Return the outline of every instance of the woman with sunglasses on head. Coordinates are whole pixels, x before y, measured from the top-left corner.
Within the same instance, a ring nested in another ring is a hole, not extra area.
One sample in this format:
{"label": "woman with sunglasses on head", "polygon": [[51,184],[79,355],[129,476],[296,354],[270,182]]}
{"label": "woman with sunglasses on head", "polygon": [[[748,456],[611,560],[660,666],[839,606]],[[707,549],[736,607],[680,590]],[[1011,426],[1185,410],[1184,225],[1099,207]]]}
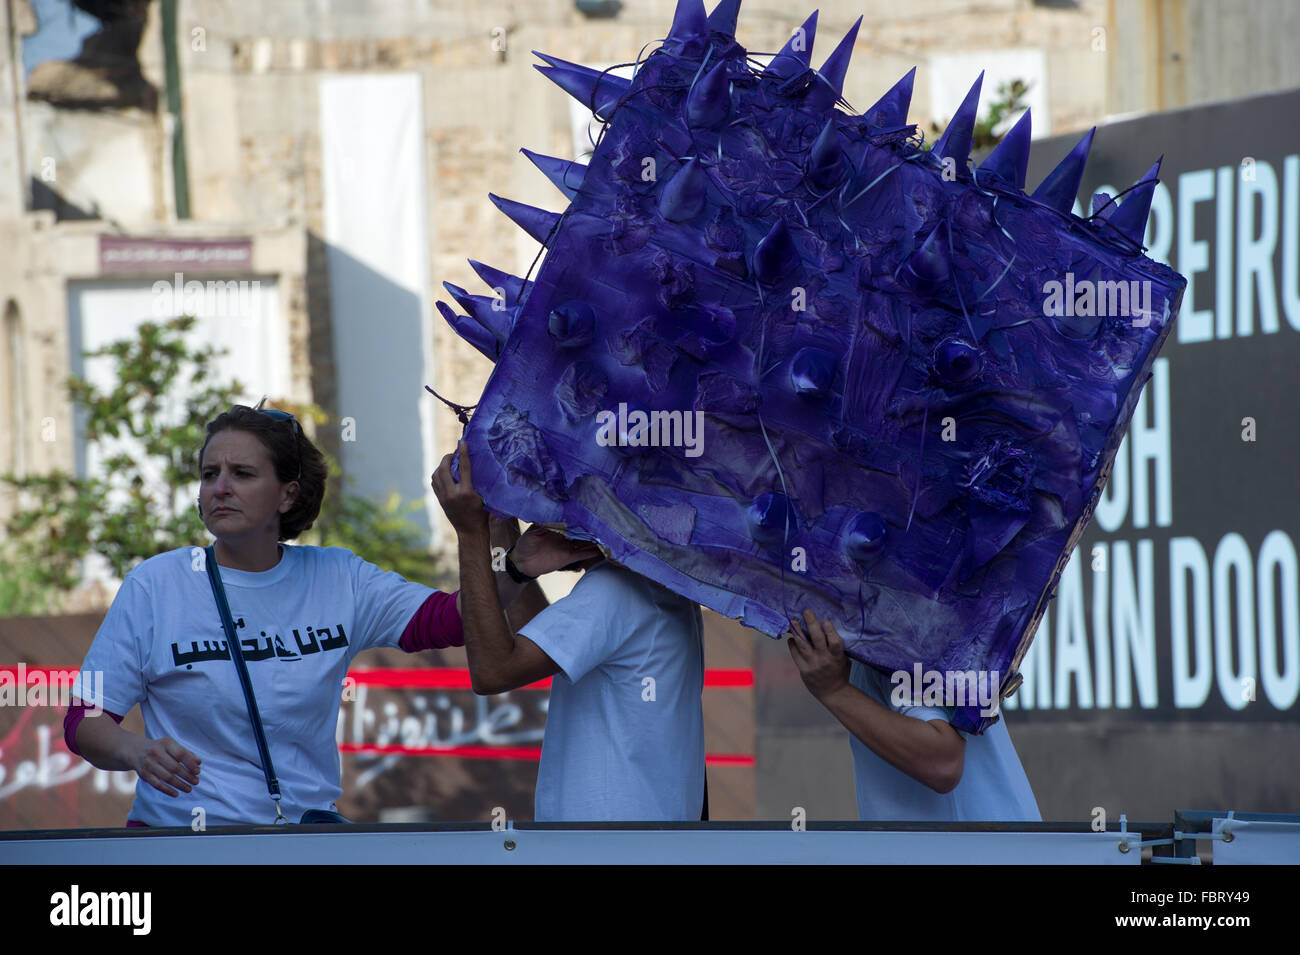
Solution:
{"label": "woman with sunglasses on head", "polygon": [[[327,473],[324,457],[288,413],[236,405],[210,422],[199,458],[201,478],[198,506],[206,528],[216,540],[213,548],[183,547],[146,560],[127,575],[81,668],[87,674],[102,673],[102,708],[112,721],[81,704],[71,707],[64,725],[67,747],[101,769],[134,771],[140,776],[127,825],[188,826],[201,817],[205,826],[297,821],[309,810],[333,811],[341,792],[339,755],[335,737],[344,679],[355,654],[370,648],[399,647],[407,652],[464,645],[457,594],[444,594],[385,571],[344,549],[284,544],[312,526],[320,513]],[[282,796],[273,804],[250,714],[205,562],[214,555]],[[146,731],[142,737],[117,725],[134,705],[140,704]],[[517,602],[522,619],[546,604],[539,592]],[[503,600],[517,597],[524,588],[501,575]]]}

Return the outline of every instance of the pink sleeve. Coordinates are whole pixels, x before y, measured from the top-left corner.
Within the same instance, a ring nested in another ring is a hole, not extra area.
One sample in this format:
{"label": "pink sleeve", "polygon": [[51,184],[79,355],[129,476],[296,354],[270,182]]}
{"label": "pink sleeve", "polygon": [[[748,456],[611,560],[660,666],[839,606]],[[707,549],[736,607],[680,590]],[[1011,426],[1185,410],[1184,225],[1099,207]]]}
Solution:
{"label": "pink sleeve", "polygon": [[[78,757],[82,755],[75,742],[77,727],[91,708],[80,702],[75,702],[70,705],[64,721],[64,738],[67,749]],[[119,724],[123,721],[124,717],[106,710],[102,710],[105,714],[111,717]]]}
{"label": "pink sleeve", "polygon": [[[77,747],[75,741],[77,727],[91,708],[80,702],[75,702],[70,705],[64,721],[64,734],[65,744],[69,751],[78,756],[84,758]],[[119,725],[125,717],[104,709],[103,713],[112,717]],[[127,820],[125,824],[128,827],[147,827],[147,824],[132,820]]]}
{"label": "pink sleeve", "polygon": [[416,612],[408,623],[399,642],[399,648],[409,653],[425,650],[464,646],[462,621],[455,605],[458,591],[450,594],[439,592],[432,593]]}

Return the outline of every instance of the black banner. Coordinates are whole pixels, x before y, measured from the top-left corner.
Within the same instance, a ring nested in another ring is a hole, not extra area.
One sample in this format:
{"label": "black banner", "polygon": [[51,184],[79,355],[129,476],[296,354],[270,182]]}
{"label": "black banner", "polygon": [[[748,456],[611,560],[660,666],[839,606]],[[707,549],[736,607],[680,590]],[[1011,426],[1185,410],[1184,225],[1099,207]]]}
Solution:
{"label": "black banner", "polygon": [[[1085,215],[1105,201],[1093,193],[1118,194],[1138,180],[1160,154],[1164,157],[1145,238],[1150,256],[1177,269],[1189,280],[1181,311],[1121,447],[1103,501],[1075,554],[1021,669],[1024,685],[1006,704],[1018,726],[1054,719],[1115,721],[1187,720],[1296,722],[1300,679],[1300,590],[1297,583],[1300,511],[1295,502],[1300,459],[1300,420],[1294,410],[1294,384],[1300,357],[1300,127],[1284,119],[1300,113],[1299,90],[1132,119],[1101,127],[1096,133],[1076,212]],[[1034,142],[1028,182],[1035,186],[1078,139],[1073,135]]]}

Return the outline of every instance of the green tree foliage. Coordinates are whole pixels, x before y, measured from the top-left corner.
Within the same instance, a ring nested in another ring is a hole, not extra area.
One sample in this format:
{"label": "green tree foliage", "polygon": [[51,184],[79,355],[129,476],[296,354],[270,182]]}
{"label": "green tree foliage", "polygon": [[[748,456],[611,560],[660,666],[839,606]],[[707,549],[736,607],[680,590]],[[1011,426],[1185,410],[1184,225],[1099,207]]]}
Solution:
{"label": "green tree foliage", "polygon": [[425,548],[409,516],[421,508],[420,501],[403,502],[400,495],[393,491],[383,502],[357,495],[327,495],[321,518],[310,535],[320,528],[320,545],[344,547],[389,571],[394,571],[409,580],[416,580],[435,588],[450,591],[456,589],[456,570],[448,561],[436,561]]}
{"label": "green tree foliage", "polygon": [[[144,559],[181,546],[205,544],[211,540],[194,506],[198,485],[198,452],[204,440],[206,423],[233,404],[242,390],[238,382],[222,383],[214,379],[215,348],[191,348],[185,340],[196,319],[187,316],[160,323],[142,322],[135,338],[113,343],[87,356],[112,360],[115,386],[103,391],[81,378],[70,378],[67,385],[86,444],[99,450],[101,465],[94,476],[82,477],[59,471],[35,475],[0,475],[0,486],[17,495],[17,509],[6,525],[6,539],[0,555],[0,614],[47,612],[57,608],[60,596],[80,583],[82,560],[91,553],[102,555],[119,579]],[[329,459],[331,482],[319,521],[300,542],[346,547],[380,566],[433,586],[446,585],[451,569],[436,562],[407,516],[419,503],[405,504],[395,495],[382,503],[340,492],[339,467]],[[318,408],[284,406],[303,420],[328,420]],[[133,451],[124,451],[114,440],[128,436],[135,440]]]}
{"label": "green tree foliage", "polygon": [[[977,119],[972,132],[972,156],[985,155],[1000,141],[1005,133],[999,134],[994,132],[1008,117],[1017,116],[1027,108],[1025,99],[1030,87],[1021,79],[1014,79],[1010,82],[999,84],[996,97],[988,106],[988,110],[983,119]],[[931,148],[943,131],[937,124],[930,122],[932,137],[926,144],[926,148]]]}

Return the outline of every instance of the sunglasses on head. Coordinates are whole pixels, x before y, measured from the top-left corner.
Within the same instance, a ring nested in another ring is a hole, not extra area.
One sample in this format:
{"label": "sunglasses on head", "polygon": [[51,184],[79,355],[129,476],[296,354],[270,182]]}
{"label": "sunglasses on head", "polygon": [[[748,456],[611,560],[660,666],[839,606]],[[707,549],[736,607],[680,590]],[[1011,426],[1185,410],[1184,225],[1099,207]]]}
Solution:
{"label": "sunglasses on head", "polygon": [[296,480],[301,480],[302,472],[302,455],[299,441],[301,430],[296,418],[290,413],[281,410],[256,408],[252,410],[276,421],[287,421],[291,423],[294,437],[294,443],[298,459],[298,472]]}

